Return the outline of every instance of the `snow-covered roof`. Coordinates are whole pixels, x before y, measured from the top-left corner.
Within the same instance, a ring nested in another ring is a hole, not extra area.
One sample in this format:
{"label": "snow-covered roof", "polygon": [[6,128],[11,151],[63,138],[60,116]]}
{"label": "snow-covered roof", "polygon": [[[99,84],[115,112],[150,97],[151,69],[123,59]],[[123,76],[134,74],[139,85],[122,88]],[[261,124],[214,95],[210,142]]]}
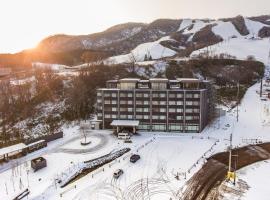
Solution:
{"label": "snow-covered roof", "polygon": [[134,78],[123,78],[125,79],[120,79],[120,82],[136,82],[140,81],[140,79]]}
{"label": "snow-covered roof", "polygon": [[40,143],[45,142],[45,140],[41,140],[34,142],[27,145],[27,147],[30,147]]}
{"label": "snow-covered roof", "polygon": [[151,82],[168,82],[168,79],[164,78],[153,78],[149,79]]}
{"label": "snow-covered roof", "polygon": [[10,153],[21,150],[27,147],[24,143],[21,143],[14,145],[3,148],[0,149],[0,155],[4,155]]}
{"label": "snow-covered roof", "polygon": [[139,125],[139,121],[137,120],[113,120],[111,124],[111,126],[124,126],[128,127],[126,126],[132,127],[137,126]]}
{"label": "snow-covered roof", "polygon": [[181,82],[190,82],[188,83],[193,82],[201,82],[201,80],[194,78],[178,78],[177,80]]}

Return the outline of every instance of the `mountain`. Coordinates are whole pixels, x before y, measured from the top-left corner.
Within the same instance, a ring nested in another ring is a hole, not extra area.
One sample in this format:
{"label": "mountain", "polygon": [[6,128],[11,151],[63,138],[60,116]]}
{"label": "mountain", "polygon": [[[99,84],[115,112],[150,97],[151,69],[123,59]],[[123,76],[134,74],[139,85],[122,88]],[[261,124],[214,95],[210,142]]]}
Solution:
{"label": "mountain", "polygon": [[108,58],[106,62],[112,64],[136,62],[174,56],[181,57],[195,56],[206,53],[211,55],[224,54],[237,57],[239,53],[242,60],[249,55],[265,63],[268,61],[270,29],[270,15],[264,15],[262,16],[248,17],[238,16],[231,18],[224,18],[216,20],[210,19],[158,19],[149,24],[143,23],[127,23],[114,26],[102,32],[86,35],[80,35],[76,36],[68,35],[55,35],[47,37],[40,42],[36,49],[11,55],[0,55],[0,65],[5,65],[8,60],[16,60],[16,65],[20,65],[23,59],[26,63],[36,62],[43,62],[56,63],[70,65],[77,65],[83,63],[82,55],[85,51],[104,52]]}
{"label": "mountain", "polygon": [[181,19],[177,20],[169,19],[158,19],[149,24],[137,23],[127,23],[114,26],[102,32],[88,35],[73,36],[65,35],[59,35],[51,36],[41,41],[38,47],[39,50],[53,52],[69,51],[81,49],[108,51],[117,57],[113,57],[110,61],[114,59],[117,64],[118,60],[128,62],[131,56],[130,53],[134,54],[137,59],[141,61],[146,57],[151,57],[155,59],[174,55],[189,56],[193,51],[225,41],[232,39],[260,39],[270,37],[270,15],[263,15],[265,16],[249,17],[237,16],[233,18],[225,18],[216,20],[208,19]]}

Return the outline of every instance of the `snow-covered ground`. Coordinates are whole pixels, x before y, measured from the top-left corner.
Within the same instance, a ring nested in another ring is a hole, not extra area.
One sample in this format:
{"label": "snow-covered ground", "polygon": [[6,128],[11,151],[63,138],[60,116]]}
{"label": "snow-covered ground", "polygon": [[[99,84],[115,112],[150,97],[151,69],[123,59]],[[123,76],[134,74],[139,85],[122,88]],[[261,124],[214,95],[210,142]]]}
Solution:
{"label": "snow-covered ground", "polygon": [[[81,147],[79,143],[82,139],[78,127],[72,126],[68,128],[64,126],[65,137],[50,143],[47,148],[41,150],[22,158],[0,166],[0,199],[9,199],[24,188],[29,187],[30,190],[29,199],[67,199],[80,200],[92,198],[93,199],[132,199],[136,195],[136,199],[142,199],[142,196],[146,197],[151,196],[151,199],[178,199],[181,194],[181,189],[189,178],[202,166],[206,158],[215,153],[226,150],[229,144],[228,140],[231,133],[233,133],[233,146],[240,146],[255,142],[254,138],[265,142],[270,140],[270,100],[262,101],[258,93],[260,84],[259,83],[249,88],[239,107],[239,122],[236,122],[236,109],[232,110],[209,126],[200,134],[160,133],[150,133],[146,132],[132,138],[133,143],[129,144],[119,141],[113,136],[109,130],[98,130],[89,132],[88,137],[94,142],[90,144],[88,151],[85,147]],[[73,170],[82,161],[93,159],[124,147],[129,147],[132,151],[114,161],[105,165],[63,188],[58,187],[60,186],[54,180]],[[34,173],[30,168],[29,162],[32,158],[42,156],[47,159],[47,167]],[[141,159],[134,164],[129,162],[130,153],[137,153],[141,155]],[[123,169],[124,173],[117,181],[112,178],[113,172],[119,168]],[[180,180],[175,178],[178,173]],[[77,152],[81,148],[82,153]],[[103,138],[97,137],[102,134]]]}
{"label": "snow-covered ground", "polygon": [[[270,191],[269,192],[270,176],[269,170],[270,168],[270,160],[268,160],[264,161],[258,162],[243,168],[237,171],[236,173],[237,177],[235,186],[232,183],[228,183],[224,182],[220,188],[223,191],[220,191],[220,195],[223,195],[222,199],[225,200],[255,200],[253,199],[267,200],[269,199]],[[225,188],[226,186],[226,189],[222,189]]]}

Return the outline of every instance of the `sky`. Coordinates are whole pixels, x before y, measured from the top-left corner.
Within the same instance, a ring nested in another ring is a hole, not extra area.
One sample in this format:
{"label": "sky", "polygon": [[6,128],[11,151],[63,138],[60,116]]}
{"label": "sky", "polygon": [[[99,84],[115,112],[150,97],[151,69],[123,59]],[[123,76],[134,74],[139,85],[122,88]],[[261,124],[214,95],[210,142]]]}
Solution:
{"label": "sky", "polygon": [[130,22],[143,22],[148,23],[159,18],[170,18],[174,19],[187,18],[215,18],[231,17],[239,15],[248,16],[253,16],[266,14],[270,14],[270,0],[0,0],[0,53],[12,53],[20,51],[27,48],[33,48],[43,39],[48,36],[58,34],[68,34],[75,35],[88,34],[105,30],[111,26],[121,23]]}

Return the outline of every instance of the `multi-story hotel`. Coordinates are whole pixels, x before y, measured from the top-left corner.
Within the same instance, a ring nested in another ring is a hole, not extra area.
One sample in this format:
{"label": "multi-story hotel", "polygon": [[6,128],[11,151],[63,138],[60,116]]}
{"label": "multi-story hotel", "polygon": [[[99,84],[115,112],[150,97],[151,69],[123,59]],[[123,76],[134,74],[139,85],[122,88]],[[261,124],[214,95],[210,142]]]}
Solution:
{"label": "multi-story hotel", "polygon": [[209,120],[209,110],[210,106],[209,83],[208,81],[202,81],[198,79],[181,79],[171,80],[160,78],[156,78],[147,80],[143,80],[131,78],[126,78],[124,79],[107,81],[106,88],[101,88],[97,90],[97,110],[98,120],[101,120],[101,125],[103,129],[108,128],[112,128],[112,126],[117,126],[117,131],[124,127],[134,126],[133,131],[136,127],[138,130],[170,132],[201,132],[207,124]]}

